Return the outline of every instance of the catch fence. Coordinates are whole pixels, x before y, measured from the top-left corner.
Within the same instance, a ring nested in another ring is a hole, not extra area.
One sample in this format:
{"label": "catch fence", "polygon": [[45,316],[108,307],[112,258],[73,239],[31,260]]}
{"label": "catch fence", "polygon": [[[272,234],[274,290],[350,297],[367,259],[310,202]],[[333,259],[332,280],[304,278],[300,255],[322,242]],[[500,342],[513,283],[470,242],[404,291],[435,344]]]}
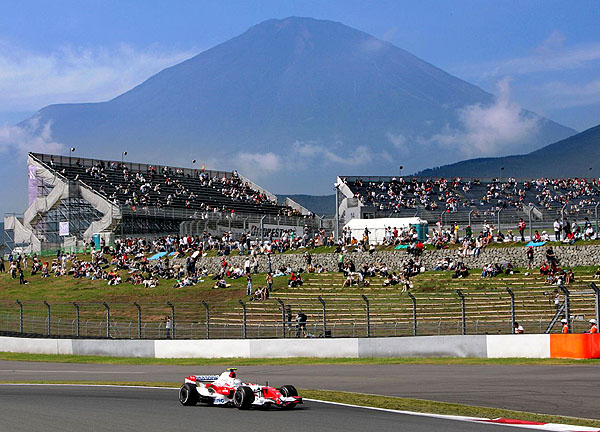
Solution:
{"label": "catch fence", "polygon": [[[337,298],[314,297],[310,298],[274,299],[256,302],[233,301],[208,303],[204,301],[193,302],[129,303],[98,303],[0,302],[0,331],[25,336],[129,339],[225,339],[258,338],[325,337],[379,337],[425,335],[479,334],[510,334],[513,330],[513,323],[516,319],[530,334],[551,331],[558,318],[567,317],[572,332],[582,332],[588,329],[587,321],[591,318],[599,319],[599,292],[595,285],[591,283],[592,290],[564,290],[560,308],[555,309],[553,302],[528,298],[525,290],[520,292],[509,289],[487,293],[473,293],[458,291],[454,294],[397,294],[394,299],[379,294],[361,295],[351,294]],[[296,322],[297,312],[303,312],[308,318],[305,327]],[[172,329],[166,329],[167,317],[171,320]]]}

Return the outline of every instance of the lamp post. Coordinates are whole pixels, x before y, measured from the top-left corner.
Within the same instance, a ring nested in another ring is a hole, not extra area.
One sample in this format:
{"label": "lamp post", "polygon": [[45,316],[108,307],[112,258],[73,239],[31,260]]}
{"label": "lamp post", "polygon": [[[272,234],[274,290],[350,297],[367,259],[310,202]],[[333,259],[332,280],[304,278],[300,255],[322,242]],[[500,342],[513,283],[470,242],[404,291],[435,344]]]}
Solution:
{"label": "lamp post", "polygon": [[192,176],[193,174],[193,167],[196,162],[197,162],[196,159],[192,159],[191,162],[190,166],[191,174]]}
{"label": "lamp post", "polygon": [[335,237],[336,243],[338,242],[340,238],[339,227],[339,217],[340,219],[339,210],[339,186],[337,182],[334,184],[335,194]]}
{"label": "lamp post", "polygon": [[124,161],[124,157],[127,156],[128,152],[127,151],[123,151],[121,157],[121,167],[123,167]]}
{"label": "lamp post", "polygon": [[69,160],[69,166],[73,165],[72,164],[72,155],[75,150],[75,147],[71,147],[70,149]]}
{"label": "lamp post", "polygon": [[402,177],[402,173],[403,167],[401,164],[399,167],[399,175],[400,179]]}

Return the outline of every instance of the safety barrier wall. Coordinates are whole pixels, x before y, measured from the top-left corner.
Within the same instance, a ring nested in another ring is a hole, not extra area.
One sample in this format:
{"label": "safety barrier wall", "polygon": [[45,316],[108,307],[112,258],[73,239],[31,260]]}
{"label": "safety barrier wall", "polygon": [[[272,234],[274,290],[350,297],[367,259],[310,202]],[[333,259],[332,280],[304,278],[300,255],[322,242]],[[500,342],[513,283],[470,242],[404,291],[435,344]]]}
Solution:
{"label": "safety barrier wall", "polygon": [[39,339],[32,338],[0,337],[0,352],[13,352],[39,354],[61,354],[169,358],[228,358],[235,357],[258,358],[311,357],[361,358],[380,357],[463,357],[496,358],[524,357],[529,358],[600,358],[600,334],[589,335],[583,334],[532,334],[528,335],[486,335],[362,338],[270,339],[151,340]]}

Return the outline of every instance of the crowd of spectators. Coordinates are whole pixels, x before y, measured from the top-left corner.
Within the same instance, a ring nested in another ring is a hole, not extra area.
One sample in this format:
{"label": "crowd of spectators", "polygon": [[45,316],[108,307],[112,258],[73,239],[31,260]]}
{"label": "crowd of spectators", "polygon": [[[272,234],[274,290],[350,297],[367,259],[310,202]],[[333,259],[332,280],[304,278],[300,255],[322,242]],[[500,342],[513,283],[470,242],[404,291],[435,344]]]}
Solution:
{"label": "crowd of spectators", "polygon": [[478,217],[480,212],[483,217],[493,216],[494,211],[510,208],[517,210],[521,210],[530,203],[547,210],[554,214],[564,206],[567,214],[575,214],[585,209],[588,213],[599,202],[600,190],[600,179],[572,178],[557,179],[543,178],[520,181],[512,177],[504,179],[498,178],[483,182],[478,179],[451,178],[423,179],[404,177],[393,177],[385,180],[342,179],[362,204],[372,206],[381,212],[391,213],[406,209],[414,209],[418,208],[428,211],[442,210],[448,212],[455,212],[461,209],[476,210],[474,217]]}
{"label": "crowd of spectators", "polygon": [[[223,212],[234,212],[232,202],[248,203],[258,206],[265,204],[276,206],[277,202],[264,192],[256,190],[235,171],[227,174],[223,173],[217,174],[203,170],[194,170],[192,175],[180,168],[148,165],[145,170],[133,170],[129,164],[113,161],[98,161],[92,166],[84,166],[79,158],[75,163],[75,167],[57,167],[52,158],[49,165],[60,170],[63,175],[70,175],[76,168],[78,171],[73,180],[93,185],[96,190],[104,195],[115,204],[137,209],[176,207],[197,210],[201,214]],[[224,198],[223,203],[215,204],[197,195],[203,192],[220,195]],[[279,206],[278,214],[282,216],[299,216],[300,212],[290,207]]]}

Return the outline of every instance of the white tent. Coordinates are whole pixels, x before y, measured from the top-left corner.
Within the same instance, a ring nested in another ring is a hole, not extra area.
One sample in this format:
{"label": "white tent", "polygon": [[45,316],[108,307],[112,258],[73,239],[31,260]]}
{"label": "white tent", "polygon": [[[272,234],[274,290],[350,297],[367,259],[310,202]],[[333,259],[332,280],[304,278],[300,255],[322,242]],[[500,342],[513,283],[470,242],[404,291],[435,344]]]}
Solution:
{"label": "white tent", "polygon": [[427,221],[417,217],[410,217],[406,218],[388,218],[366,219],[351,219],[343,228],[350,228],[352,237],[356,238],[358,241],[362,240],[365,229],[366,228],[370,231],[369,238],[369,244],[379,244],[384,240],[386,228],[397,229],[405,228],[414,225],[427,225]]}

